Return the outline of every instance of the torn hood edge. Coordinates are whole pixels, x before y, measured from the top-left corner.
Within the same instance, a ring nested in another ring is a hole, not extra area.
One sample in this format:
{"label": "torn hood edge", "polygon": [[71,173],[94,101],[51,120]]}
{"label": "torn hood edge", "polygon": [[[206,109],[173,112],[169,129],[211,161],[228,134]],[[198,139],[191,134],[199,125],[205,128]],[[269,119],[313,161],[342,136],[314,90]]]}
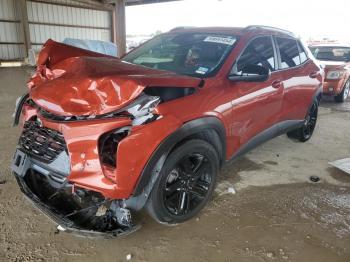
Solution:
{"label": "torn hood edge", "polygon": [[201,87],[203,83],[203,79],[181,75],[166,71],[153,69],[142,66],[124,62],[117,58],[93,52],[53,41],[48,39],[39,55],[37,70],[28,83],[28,87],[30,90],[30,97],[35,103],[39,107],[53,114],[61,116],[83,116],[108,114],[121,109],[130,103],[136,98],[148,87],[159,87],[194,88]]}

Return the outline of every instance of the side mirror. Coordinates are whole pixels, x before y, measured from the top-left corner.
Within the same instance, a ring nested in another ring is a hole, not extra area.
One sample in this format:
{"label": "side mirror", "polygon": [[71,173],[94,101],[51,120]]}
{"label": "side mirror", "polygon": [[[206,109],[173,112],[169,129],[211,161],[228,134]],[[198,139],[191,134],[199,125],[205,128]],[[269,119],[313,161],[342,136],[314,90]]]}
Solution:
{"label": "side mirror", "polygon": [[266,68],[262,66],[250,64],[243,67],[240,75],[234,74],[230,75],[229,78],[232,81],[236,81],[255,82],[261,82],[265,81],[269,78],[270,74],[270,71]]}

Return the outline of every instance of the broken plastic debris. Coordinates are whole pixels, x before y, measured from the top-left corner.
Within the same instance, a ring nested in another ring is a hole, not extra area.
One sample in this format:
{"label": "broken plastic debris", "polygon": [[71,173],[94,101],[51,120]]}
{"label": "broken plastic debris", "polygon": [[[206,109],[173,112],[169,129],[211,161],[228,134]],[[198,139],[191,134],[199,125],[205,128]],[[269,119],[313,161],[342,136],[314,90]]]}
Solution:
{"label": "broken plastic debris", "polygon": [[268,252],[267,251],[266,256],[270,258],[274,258],[275,256],[274,252]]}
{"label": "broken plastic debris", "polygon": [[341,159],[331,162],[329,162],[329,164],[343,171],[348,174],[350,174],[350,158],[344,158],[346,159]]}
{"label": "broken plastic debris", "polygon": [[219,194],[219,196],[225,195],[228,194],[235,194],[236,192],[235,188],[234,188],[233,184],[228,181],[224,181],[220,183],[216,186],[215,192]]}
{"label": "broken plastic debris", "polygon": [[58,225],[57,228],[57,230],[61,231],[65,231],[66,229],[60,225]]}
{"label": "broken plastic debris", "polygon": [[100,205],[95,215],[96,216],[104,216],[106,213],[108,209],[105,205],[101,205],[101,207]]}
{"label": "broken plastic debris", "polygon": [[317,176],[310,176],[310,181],[315,182],[315,183],[320,181],[320,178]]}
{"label": "broken plastic debris", "polygon": [[234,188],[232,187],[230,187],[227,189],[228,193],[233,194],[237,193],[236,192]]}

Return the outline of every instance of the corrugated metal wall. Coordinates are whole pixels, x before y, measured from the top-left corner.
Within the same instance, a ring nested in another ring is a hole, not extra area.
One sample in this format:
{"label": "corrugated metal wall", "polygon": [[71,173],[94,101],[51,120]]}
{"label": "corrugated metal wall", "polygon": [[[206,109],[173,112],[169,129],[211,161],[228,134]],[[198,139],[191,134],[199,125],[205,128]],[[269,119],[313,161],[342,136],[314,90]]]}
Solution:
{"label": "corrugated metal wall", "polygon": [[[108,41],[112,41],[112,16],[111,11],[90,1],[58,0],[52,0],[48,1],[42,0],[27,0],[27,10],[29,26],[30,40],[32,48],[36,50],[40,49],[43,43],[50,38],[59,41],[63,41],[66,37],[82,39],[90,39]],[[0,60],[12,60],[23,59],[26,55],[24,44],[23,26],[21,22],[21,12],[18,6],[18,0],[0,0]]]}
{"label": "corrugated metal wall", "polygon": [[51,38],[57,41],[63,41],[66,37],[82,39],[91,39],[107,41],[111,41],[111,13],[108,11],[96,10],[85,8],[66,6],[62,6],[55,4],[46,4],[46,3],[27,1],[28,18],[32,47],[38,50],[47,39]]}
{"label": "corrugated metal wall", "polygon": [[19,11],[15,5],[15,0],[0,0],[0,60],[23,59],[25,55],[24,49],[23,28],[21,24]]}

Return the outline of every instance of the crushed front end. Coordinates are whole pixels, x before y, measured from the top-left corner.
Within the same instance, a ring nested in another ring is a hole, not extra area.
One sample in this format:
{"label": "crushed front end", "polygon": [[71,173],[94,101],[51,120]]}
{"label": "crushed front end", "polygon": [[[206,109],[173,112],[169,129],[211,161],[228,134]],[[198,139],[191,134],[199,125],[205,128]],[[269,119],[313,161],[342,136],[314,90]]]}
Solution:
{"label": "crushed front end", "polygon": [[29,200],[58,224],[60,229],[82,235],[101,236],[107,237],[125,235],[139,228],[131,222],[131,211],[138,211],[145,205],[149,192],[142,195],[134,195],[134,190],[144,169],[153,153],[161,142],[181,126],[183,122],[172,115],[166,113],[166,106],[162,109],[163,103],[193,94],[198,86],[202,83],[201,79],[179,75],[122,62],[118,59],[104,56],[49,40],[40,53],[37,70],[28,83],[29,92],[17,100],[14,124],[22,127],[22,133],[13,160],[12,169],[20,187]]}
{"label": "crushed front end", "polygon": [[74,233],[81,236],[96,237],[114,237],[128,234],[138,229],[131,221],[131,215],[129,210],[125,208],[122,200],[114,200],[107,198],[97,191],[90,190],[71,182],[68,178],[70,174],[70,160],[66,143],[63,135],[56,130],[49,128],[43,126],[40,120],[34,117],[24,123],[22,133],[13,160],[12,169],[21,190],[29,201],[55,222],[60,230]]}
{"label": "crushed front end", "polygon": [[177,129],[181,122],[172,116],[163,117],[155,109],[159,102],[159,97],[143,93],[121,109],[107,114],[80,116],[61,116],[47,111],[35,103],[29,94],[18,100],[15,115],[15,124],[22,126],[22,133],[13,159],[12,170],[23,193],[32,203],[55,222],[60,230],[74,233],[78,235],[94,237],[114,237],[128,234],[136,230],[140,227],[132,223],[131,212],[140,210],[144,206],[146,199],[145,194],[140,196],[134,196],[133,192],[145,165],[162,140]]}

